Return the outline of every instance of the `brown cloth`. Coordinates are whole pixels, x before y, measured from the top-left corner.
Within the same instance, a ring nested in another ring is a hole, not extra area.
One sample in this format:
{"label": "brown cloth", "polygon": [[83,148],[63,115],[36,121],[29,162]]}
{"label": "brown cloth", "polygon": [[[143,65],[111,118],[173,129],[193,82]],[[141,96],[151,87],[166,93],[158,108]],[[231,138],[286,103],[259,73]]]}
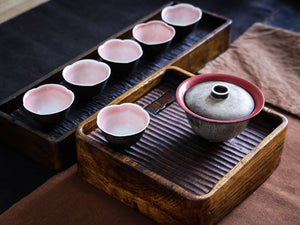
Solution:
{"label": "brown cloth", "polygon": [[[77,168],[76,164],[65,171],[53,177],[29,195],[25,197],[3,213],[0,217],[0,224],[11,225],[35,224],[52,225],[62,224],[67,225],[94,225],[99,224],[104,225],[125,224],[140,225],[155,224],[154,222],[132,209],[124,205],[106,194],[81,180],[76,174]],[[267,225],[294,225],[299,224],[300,218],[300,156],[299,152],[300,140],[298,136],[300,128],[300,119],[292,116],[287,116],[289,121],[286,140],[283,152],[279,166],[265,183],[263,184],[218,224],[223,225]]]}
{"label": "brown cloth", "polygon": [[255,23],[229,47],[229,49],[212,61],[207,64],[203,69],[198,72],[203,73],[226,73],[238,76],[246,79],[254,83],[261,89],[265,96],[267,102],[283,109],[300,117],[300,34],[286,30],[259,23]]}
{"label": "brown cloth", "polygon": [[147,218],[130,208],[125,206],[120,202],[112,198],[108,195],[83,181],[76,175],[77,171],[77,163],[66,170],[53,177],[30,194],[22,199],[6,211],[0,215],[0,225],[7,225],[11,224],[20,225],[70,225],[94,225],[99,224],[103,225],[130,224],[143,224],[147,225],[154,224],[151,220]]}
{"label": "brown cloth", "polygon": [[220,225],[276,225],[296,225],[300,224],[300,146],[299,132],[300,126],[300,119],[294,116],[286,115],[289,121],[285,143],[279,166],[267,180],[251,195],[220,222]]}

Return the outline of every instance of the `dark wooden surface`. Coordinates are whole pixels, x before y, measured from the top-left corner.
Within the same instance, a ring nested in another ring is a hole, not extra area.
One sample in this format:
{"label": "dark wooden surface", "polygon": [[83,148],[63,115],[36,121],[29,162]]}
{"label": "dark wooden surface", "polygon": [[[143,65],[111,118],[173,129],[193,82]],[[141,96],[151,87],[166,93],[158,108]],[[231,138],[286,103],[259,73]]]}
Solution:
{"label": "dark wooden surface", "polygon": [[[175,92],[177,87],[182,80],[193,75],[175,67],[168,69],[162,70],[115,100],[112,104],[130,100],[146,108],[151,105],[151,121],[143,136],[135,145],[125,149],[117,149],[110,146],[102,135],[96,125],[96,114],[80,124],[77,136],[77,153],[79,174],[83,179],[137,210],[161,224],[184,224],[189,217],[189,224],[213,224],[221,219],[268,178],[277,166],[283,146],[287,123],[286,118],[282,115],[264,108],[263,112],[251,121],[245,130],[235,138],[223,143],[215,144],[206,141],[195,135],[189,125],[184,112],[175,100]],[[163,104],[165,99],[168,105]]]}

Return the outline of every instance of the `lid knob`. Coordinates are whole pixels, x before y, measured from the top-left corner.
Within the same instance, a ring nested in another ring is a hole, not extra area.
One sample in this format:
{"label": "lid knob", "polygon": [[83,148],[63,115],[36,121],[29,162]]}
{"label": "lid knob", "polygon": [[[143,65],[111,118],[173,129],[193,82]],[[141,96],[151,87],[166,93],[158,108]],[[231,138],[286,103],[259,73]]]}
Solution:
{"label": "lid knob", "polygon": [[230,90],[226,85],[222,84],[216,84],[212,86],[211,92],[211,96],[215,97],[213,98],[222,99],[226,99],[228,97]]}

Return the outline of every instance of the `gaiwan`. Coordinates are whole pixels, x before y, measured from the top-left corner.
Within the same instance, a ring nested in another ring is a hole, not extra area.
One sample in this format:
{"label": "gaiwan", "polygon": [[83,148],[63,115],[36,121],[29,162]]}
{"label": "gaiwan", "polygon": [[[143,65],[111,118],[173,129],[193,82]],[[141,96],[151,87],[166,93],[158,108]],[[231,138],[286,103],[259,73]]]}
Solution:
{"label": "gaiwan", "polygon": [[225,74],[202,74],[187,79],[180,84],[177,90],[176,96],[179,104],[185,111],[189,122],[193,130],[201,137],[211,142],[222,142],[230,139],[238,135],[247,125],[250,119],[257,115],[262,109],[264,105],[264,97],[260,89],[250,82],[236,76]]}

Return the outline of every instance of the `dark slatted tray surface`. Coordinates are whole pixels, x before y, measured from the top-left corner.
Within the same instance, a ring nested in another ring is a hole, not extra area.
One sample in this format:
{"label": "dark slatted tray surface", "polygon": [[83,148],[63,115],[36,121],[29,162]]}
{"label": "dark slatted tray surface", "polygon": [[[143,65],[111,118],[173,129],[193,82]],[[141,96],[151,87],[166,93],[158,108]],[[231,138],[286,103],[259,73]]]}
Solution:
{"label": "dark slatted tray surface", "polygon": [[[133,161],[136,162],[146,169],[151,171],[179,186],[191,194],[197,196],[208,193],[221,178],[225,176],[234,166],[269,134],[279,125],[275,120],[271,122],[260,116],[252,120],[242,133],[235,138],[223,143],[217,144],[207,142],[199,137],[191,130],[184,112],[177,102],[173,101],[170,105],[155,115],[156,114],[150,113],[151,121],[149,126],[138,143],[126,149],[122,149],[121,153]],[[163,82],[136,102],[145,108],[166,94],[174,98],[176,88],[182,80],[175,76],[167,76]],[[109,145],[104,138],[98,128],[96,128],[87,134],[88,137],[108,147]]]}
{"label": "dark slatted tray surface", "polygon": [[[19,105],[12,110],[7,112],[14,118],[23,122],[37,129],[50,136],[50,138],[56,139],[71,129],[79,124],[79,123],[93,114],[101,108],[109,103],[142,80],[150,75],[173,59],[178,55],[188,49],[215,29],[223,24],[226,20],[218,19],[214,19],[212,24],[212,15],[204,11],[203,16],[197,27],[193,33],[186,35],[183,39],[174,41],[168,50],[154,58],[144,57],[140,60],[138,67],[130,74],[120,74],[120,76],[116,74],[112,74],[107,86],[102,94],[97,95],[89,101],[83,102],[77,102],[72,108],[67,118],[58,123],[50,129],[44,130],[37,124],[28,117],[24,110],[23,106]],[[128,38],[132,39],[130,32],[121,38]],[[97,54],[93,54],[91,58],[101,60]],[[160,14],[156,14],[152,19],[160,19]],[[62,78],[57,83],[65,84]]]}

